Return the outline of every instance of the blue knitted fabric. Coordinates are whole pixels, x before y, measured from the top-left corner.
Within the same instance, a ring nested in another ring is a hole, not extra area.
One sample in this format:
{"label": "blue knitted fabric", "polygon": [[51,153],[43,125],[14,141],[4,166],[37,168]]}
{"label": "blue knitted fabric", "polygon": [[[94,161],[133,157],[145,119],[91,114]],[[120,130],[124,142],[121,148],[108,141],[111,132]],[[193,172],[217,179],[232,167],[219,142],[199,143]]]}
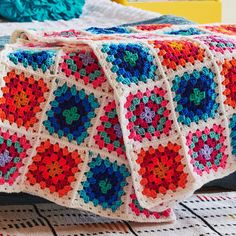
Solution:
{"label": "blue knitted fabric", "polygon": [[134,26],[142,24],[167,24],[180,25],[195,24],[195,23],[182,17],[180,17],[172,15],[163,15],[159,17],[158,17],[143,21],[136,22],[132,23],[124,24],[121,26]]}
{"label": "blue knitted fabric", "polygon": [[68,20],[73,18],[77,18],[81,15],[83,6],[86,0],[0,0],[0,15],[5,18],[11,21],[28,22],[35,20],[39,21],[52,20],[61,20],[59,19]]}

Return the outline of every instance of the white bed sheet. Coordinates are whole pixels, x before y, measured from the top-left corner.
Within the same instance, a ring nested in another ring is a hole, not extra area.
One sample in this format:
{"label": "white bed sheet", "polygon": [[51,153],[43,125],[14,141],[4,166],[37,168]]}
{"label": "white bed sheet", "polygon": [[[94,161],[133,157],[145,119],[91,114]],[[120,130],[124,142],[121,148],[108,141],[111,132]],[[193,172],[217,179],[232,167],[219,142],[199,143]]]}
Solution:
{"label": "white bed sheet", "polygon": [[25,23],[5,22],[4,20],[0,20],[0,36],[9,35],[16,29],[20,29],[31,28],[38,29],[43,28],[47,30],[62,30],[66,28],[84,28],[93,26],[100,27],[105,27],[114,26],[122,24],[151,19],[161,15],[158,13],[150,12],[141,10],[131,7],[125,7],[119,4],[112,2],[109,0],[86,0],[86,3],[84,7],[83,12],[80,18],[67,21],[57,21],[35,22]]}

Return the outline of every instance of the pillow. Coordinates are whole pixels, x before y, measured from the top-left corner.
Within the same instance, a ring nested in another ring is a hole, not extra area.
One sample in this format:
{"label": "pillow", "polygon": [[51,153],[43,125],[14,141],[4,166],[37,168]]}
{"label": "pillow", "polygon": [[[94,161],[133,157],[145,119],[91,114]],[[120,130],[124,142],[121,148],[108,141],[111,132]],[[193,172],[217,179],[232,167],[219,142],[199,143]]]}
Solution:
{"label": "pillow", "polygon": [[27,22],[35,20],[39,21],[52,20],[61,20],[59,19],[68,20],[74,18],[78,18],[82,12],[82,8],[86,0],[0,0],[0,15],[6,18],[11,21]]}

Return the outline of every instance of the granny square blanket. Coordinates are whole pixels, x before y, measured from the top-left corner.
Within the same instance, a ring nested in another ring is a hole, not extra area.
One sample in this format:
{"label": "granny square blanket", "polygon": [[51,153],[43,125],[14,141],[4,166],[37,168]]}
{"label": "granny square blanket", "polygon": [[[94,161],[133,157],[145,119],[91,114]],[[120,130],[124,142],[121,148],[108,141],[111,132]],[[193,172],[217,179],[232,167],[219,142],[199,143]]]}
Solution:
{"label": "granny square blanket", "polygon": [[236,25],[185,25],[176,26],[166,24],[162,25],[140,25],[132,27],[93,28],[50,32],[30,30],[18,30],[12,34],[12,44],[7,45],[1,53],[0,118],[0,192],[25,192],[40,196],[64,206],[81,209],[112,218],[143,222],[172,222],[175,217],[172,208],[176,202],[192,195],[194,191],[209,181],[226,176],[236,170]]}

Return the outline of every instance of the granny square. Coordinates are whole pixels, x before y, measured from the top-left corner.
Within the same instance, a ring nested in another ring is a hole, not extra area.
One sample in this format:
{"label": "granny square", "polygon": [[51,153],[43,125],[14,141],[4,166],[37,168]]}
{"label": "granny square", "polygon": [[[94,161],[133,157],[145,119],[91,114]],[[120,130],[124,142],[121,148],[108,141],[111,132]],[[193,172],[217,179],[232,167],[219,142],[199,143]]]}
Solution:
{"label": "granny square", "polygon": [[195,27],[189,26],[187,27],[180,27],[179,29],[177,28],[170,29],[164,30],[164,34],[168,35],[183,36],[188,36],[199,35],[203,35],[207,33],[203,30]]}
{"label": "granny square", "polygon": [[206,29],[209,31],[217,33],[220,33],[226,35],[232,35],[232,36],[236,35],[236,26],[234,25],[230,25],[230,24],[228,25],[211,25],[201,26],[201,28]]}
{"label": "granny square", "polygon": [[171,27],[171,24],[143,24],[135,26],[134,27],[135,29],[141,31],[154,31],[166,28]]}
{"label": "granny square", "polygon": [[101,157],[101,155],[90,152],[90,160],[88,164],[88,168],[85,173],[85,179],[82,183],[82,189],[78,191],[79,194],[85,203],[91,202],[95,207],[99,206],[103,209],[109,209],[113,212],[115,212],[124,204],[123,199],[125,195],[125,188],[128,184],[127,179],[130,175],[130,173],[125,164],[120,164],[116,161],[112,161],[107,157]]}
{"label": "granny square", "polygon": [[96,128],[96,132],[93,138],[96,144],[101,150],[105,149],[109,152],[114,152],[120,156],[125,157],[125,148],[122,131],[120,123],[118,117],[116,109],[116,105],[115,100],[114,100],[109,99],[103,109],[103,113],[99,119],[99,123],[97,127]]}
{"label": "granny square", "polygon": [[30,186],[34,186],[37,185],[41,190],[48,189],[51,194],[56,193],[60,197],[67,196],[71,190],[73,190],[72,184],[77,180],[77,176],[81,170],[80,164],[82,164],[84,160],[80,154],[77,150],[70,150],[67,146],[63,147],[56,143],[51,143],[49,139],[44,140],[37,146],[35,155],[32,157],[32,161],[28,167],[28,171],[26,174],[27,181]]}
{"label": "granny square", "polygon": [[207,45],[210,50],[215,54],[216,53],[220,53],[224,55],[225,54],[234,52],[236,49],[236,40],[227,38],[224,36],[206,35],[208,36],[200,36],[195,38],[199,40],[202,42],[206,45]]}
{"label": "granny square", "polygon": [[162,83],[157,86],[155,86],[151,89],[147,88],[142,91],[133,92],[128,95],[125,102],[124,107],[126,109],[125,118],[127,119],[127,123],[126,127],[129,132],[128,138],[137,141],[141,142],[145,139],[150,140],[154,138],[159,138],[164,136],[168,136],[172,130],[173,123],[167,91],[164,84]]}
{"label": "granny square", "polygon": [[124,27],[120,26],[121,27],[115,27],[105,28],[91,27],[86,29],[86,31],[91,33],[94,34],[127,34],[132,33],[131,27],[130,30],[128,27]]}
{"label": "granny square", "polygon": [[212,127],[209,125],[203,129],[199,129],[196,131],[190,131],[186,138],[186,144],[189,149],[188,153],[190,156],[190,162],[193,166],[194,172],[201,176],[205,174],[209,174],[211,172],[217,173],[221,168],[225,170],[228,158],[227,149],[227,145],[225,133],[225,128],[220,125],[214,124]]}
{"label": "granny square", "polygon": [[9,61],[13,63],[15,65],[20,65],[24,68],[31,68],[33,71],[38,72],[53,74],[55,71],[55,59],[57,54],[57,50],[47,50],[49,49],[42,50],[32,49],[28,49],[14,50],[7,55],[9,59]]}
{"label": "granny square", "polygon": [[228,105],[229,107],[236,108],[236,58],[233,58],[229,59],[225,59],[222,66],[221,74],[223,78],[223,83],[222,81],[224,91],[223,92],[223,93],[225,96],[224,104]]}
{"label": "granny square", "polygon": [[42,108],[47,98],[50,84],[48,85],[43,78],[39,78],[33,75],[27,75],[23,72],[20,71],[10,70],[4,78],[4,84],[1,88],[2,94],[0,97],[0,119],[3,121],[7,121],[11,124],[15,123],[18,127],[23,127],[27,130],[38,130],[38,122],[41,116]]}
{"label": "granny square", "polygon": [[31,151],[32,146],[30,142],[25,135],[20,134],[9,130],[5,130],[1,128],[0,131],[0,187],[5,184],[12,185],[13,185],[20,176],[22,172],[22,168],[24,169],[25,164],[25,160],[29,155],[30,149]]}
{"label": "granny square", "polygon": [[89,135],[88,129],[92,126],[92,119],[96,117],[96,109],[100,107],[100,104],[97,97],[93,93],[89,93],[83,89],[79,89],[74,85],[70,85],[66,82],[59,84],[58,85],[59,81],[57,81],[57,87],[53,93],[53,97],[50,103],[50,107],[46,113],[46,120],[43,121],[43,124],[48,132],[52,135],[56,135],[61,138],[63,137],[70,141],[74,141],[78,144],[82,144]]}
{"label": "granny square", "polygon": [[125,85],[137,84],[140,82],[146,82],[149,80],[158,80],[158,77],[156,73],[157,67],[154,57],[150,50],[145,44],[137,43],[120,43],[118,44],[112,43],[108,44],[103,44],[101,48],[101,52],[105,54],[104,55],[106,59],[106,63],[108,63],[110,67],[110,71],[114,79],[118,84]]}
{"label": "granny square", "polygon": [[190,41],[191,40],[184,40],[160,40],[150,41],[150,42],[154,47],[155,48],[160,59],[165,72],[168,75],[174,71],[178,70],[187,66],[190,66],[198,64],[203,62],[204,60],[205,55],[206,57],[205,49],[200,46],[197,42]]}
{"label": "granny square", "polygon": [[138,153],[136,162],[139,166],[138,171],[140,178],[140,184],[142,187],[142,194],[149,198],[155,199],[158,197],[168,194],[176,192],[181,192],[187,188],[188,178],[189,174],[186,169],[185,157],[181,153],[181,147],[178,143],[170,142],[170,141],[163,145],[161,143],[156,147],[150,146],[146,148],[142,148]]}
{"label": "granny square", "polygon": [[[95,89],[102,89],[104,88],[104,84],[106,81],[106,76],[105,78],[104,72],[94,52],[87,48],[88,49],[83,49],[74,51],[70,51],[66,52],[61,56],[61,60],[59,64],[59,71],[62,75],[66,76],[67,80],[70,78],[72,78],[76,81],[82,82],[85,85],[89,85],[93,87]],[[107,84],[106,82],[105,88],[106,88]]]}
{"label": "granny square", "polygon": [[130,201],[129,205],[129,209],[130,208],[132,212],[134,212],[136,216],[141,216],[146,218],[150,218],[153,217],[157,219],[161,218],[162,217],[168,217],[170,214],[170,209],[167,209],[161,212],[153,211],[151,211],[140,206],[139,202],[134,192],[130,196],[131,203]]}
{"label": "granny square", "polygon": [[184,125],[189,125],[194,122],[197,123],[201,120],[206,121],[210,118],[215,118],[219,109],[218,95],[219,93],[217,88],[216,75],[212,68],[203,66],[205,67],[198,69],[194,69],[193,71],[185,72],[181,75],[176,75],[172,82],[173,99],[176,104],[175,110],[178,116],[177,121]]}
{"label": "granny square", "polygon": [[71,30],[56,31],[48,32],[44,32],[43,35],[45,37],[56,38],[54,37],[70,38],[75,38],[80,36],[81,34],[81,32],[73,29],[69,29]]}

